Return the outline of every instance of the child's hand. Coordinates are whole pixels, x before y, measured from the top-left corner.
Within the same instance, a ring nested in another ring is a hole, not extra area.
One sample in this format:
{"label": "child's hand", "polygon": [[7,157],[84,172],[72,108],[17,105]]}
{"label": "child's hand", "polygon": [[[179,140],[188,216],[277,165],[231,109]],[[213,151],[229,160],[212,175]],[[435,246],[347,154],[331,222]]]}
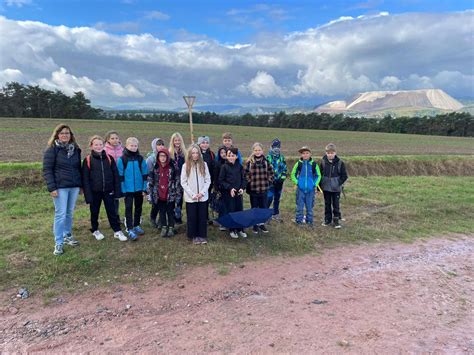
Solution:
{"label": "child's hand", "polygon": [[147,194],[144,190],[142,193],[143,197],[146,197],[147,195]]}
{"label": "child's hand", "polygon": [[298,187],[297,185],[294,185],[294,189],[295,191],[299,188]]}
{"label": "child's hand", "polygon": [[242,190],[244,189],[239,189],[238,191],[238,195],[242,195],[244,191]]}
{"label": "child's hand", "polygon": [[51,192],[50,193],[51,197],[55,198],[58,197],[58,192],[59,191],[55,190]]}
{"label": "child's hand", "polygon": [[230,193],[231,197],[235,197],[236,191],[236,189],[232,188],[230,191]]}

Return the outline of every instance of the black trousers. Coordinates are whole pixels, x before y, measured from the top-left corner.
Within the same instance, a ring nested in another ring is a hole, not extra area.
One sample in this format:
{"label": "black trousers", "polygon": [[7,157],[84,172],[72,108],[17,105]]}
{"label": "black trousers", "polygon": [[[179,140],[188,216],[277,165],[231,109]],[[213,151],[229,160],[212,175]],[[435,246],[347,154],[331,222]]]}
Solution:
{"label": "black trousers", "polygon": [[336,218],[341,218],[340,205],[340,192],[335,192],[323,191],[324,196],[325,208],[325,222],[327,223],[331,223],[333,219],[333,217]]}
{"label": "black trousers", "polygon": [[115,211],[120,221],[120,212],[119,214],[120,206],[119,199],[115,199],[114,202],[115,207]]}
{"label": "black trousers", "polygon": [[90,214],[91,228],[91,232],[98,230],[99,226],[98,220],[102,201],[103,201],[107,215],[110,226],[114,232],[120,231],[120,223],[118,214],[116,212],[114,195],[109,193],[99,192],[93,192],[92,197],[92,201],[90,204]]}
{"label": "black trousers", "polygon": [[207,202],[206,201],[202,202],[194,202],[192,203],[186,202],[187,226],[187,235],[188,239],[192,239],[198,237],[202,238],[207,239]]}
{"label": "black trousers", "polygon": [[[237,212],[242,211],[243,209],[243,199],[242,195],[236,195],[233,197],[231,196],[229,191],[225,191],[223,194],[223,200],[225,207],[226,213]],[[241,229],[230,229],[231,233],[233,231],[243,231],[242,227]]]}
{"label": "black trousers", "polygon": [[[142,191],[131,193],[125,193],[125,207],[126,229],[132,229],[132,228],[140,225],[143,203],[143,195]],[[135,210],[133,213],[133,208],[135,205]]]}
{"label": "black trousers", "polygon": [[[151,205],[150,216],[150,220],[156,223],[156,219],[157,219],[159,213],[159,209],[158,204],[152,203]],[[161,223],[161,214],[160,216],[159,223]]]}
{"label": "black trousers", "polygon": [[[157,204],[152,204],[152,206],[156,208],[159,212],[160,218],[160,220],[162,227],[174,227],[175,223],[175,219],[174,212],[175,204],[174,202],[170,202],[164,201],[159,200]],[[156,216],[155,214],[155,218],[156,220]]]}
{"label": "black trousers", "polygon": [[263,193],[255,194],[250,194],[250,200],[251,208],[267,208],[268,206],[268,201],[267,192]]}

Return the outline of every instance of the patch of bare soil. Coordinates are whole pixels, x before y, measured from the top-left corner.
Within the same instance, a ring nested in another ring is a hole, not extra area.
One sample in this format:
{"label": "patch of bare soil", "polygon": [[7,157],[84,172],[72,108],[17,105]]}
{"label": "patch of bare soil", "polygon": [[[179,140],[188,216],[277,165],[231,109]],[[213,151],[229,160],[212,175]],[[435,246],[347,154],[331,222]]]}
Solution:
{"label": "patch of bare soil", "polygon": [[40,297],[12,300],[3,308],[0,329],[0,349],[7,352],[146,352],[187,353],[191,352],[246,353],[306,353],[310,352],[393,353],[405,352],[474,353],[473,326],[474,274],[473,270],[474,240],[471,236],[457,236],[443,239],[432,239],[411,244],[389,244],[334,248],[317,255],[294,258],[274,258],[235,266],[227,275],[221,276],[211,267],[195,268],[173,281],[150,279],[135,285],[119,286],[56,298],[53,304],[44,306]]}

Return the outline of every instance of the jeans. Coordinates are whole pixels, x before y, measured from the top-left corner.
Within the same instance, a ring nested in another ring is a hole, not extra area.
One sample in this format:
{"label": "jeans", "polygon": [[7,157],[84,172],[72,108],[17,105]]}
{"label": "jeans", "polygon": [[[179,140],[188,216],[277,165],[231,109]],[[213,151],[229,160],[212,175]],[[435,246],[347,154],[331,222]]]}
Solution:
{"label": "jeans", "polygon": [[[255,194],[250,194],[250,200],[251,208],[267,208],[268,199],[267,194],[267,192],[263,193]],[[265,223],[261,223],[262,226]],[[255,228],[258,225],[254,225]]]}
{"label": "jeans", "polygon": [[268,207],[269,209],[273,201],[273,215],[277,215],[280,213],[279,208],[282,193],[283,187],[283,182],[281,183],[274,183],[270,188],[268,194]]}
{"label": "jeans", "polygon": [[298,188],[296,194],[296,214],[295,219],[296,223],[302,223],[304,215],[304,209],[306,206],[306,224],[313,224],[313,210],[315,195],[315,190],[308,191],[310,192],[305,192]]}
{"label": "jeans", "polygon": [[73,188],[61,188],[57,189],[58,196],[53,199],[55,210],[53,229],[55,240],[56,245],[63,244],[64,242],[64,236],[71,234],[72,228],[74,208],[75,208],[76,202],[80,189],[78,186]]}

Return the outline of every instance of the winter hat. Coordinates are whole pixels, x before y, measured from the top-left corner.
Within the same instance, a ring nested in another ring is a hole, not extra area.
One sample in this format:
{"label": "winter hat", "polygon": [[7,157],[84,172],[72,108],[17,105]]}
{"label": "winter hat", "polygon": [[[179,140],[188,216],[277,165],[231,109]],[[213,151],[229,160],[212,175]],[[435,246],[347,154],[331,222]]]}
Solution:
{"label": "winter hat", "polygon": [[281,148],[281,141],[277,138],[276,138],[272,141],[271,146],[271,148]]}
{"label": "winter hat", "polygon": [[205,140],[206,141],[210,144],[210,140],[208,136],[200,136],[198,139],[198,145],[202,144]]}
{"label": "winter hat", "polygon": [[330,143],[325,147],[325,151],[328,152],[336,152],[336,145],[332,143]]}

